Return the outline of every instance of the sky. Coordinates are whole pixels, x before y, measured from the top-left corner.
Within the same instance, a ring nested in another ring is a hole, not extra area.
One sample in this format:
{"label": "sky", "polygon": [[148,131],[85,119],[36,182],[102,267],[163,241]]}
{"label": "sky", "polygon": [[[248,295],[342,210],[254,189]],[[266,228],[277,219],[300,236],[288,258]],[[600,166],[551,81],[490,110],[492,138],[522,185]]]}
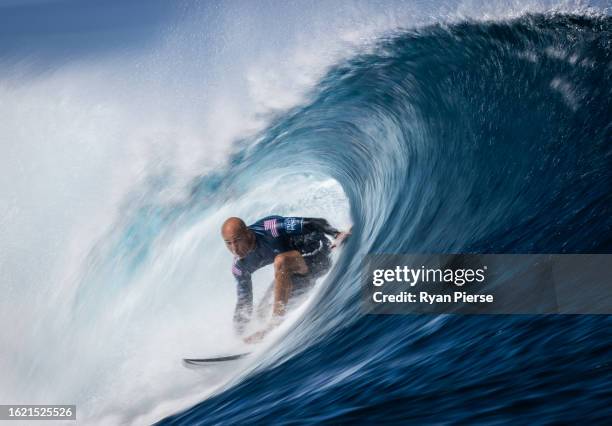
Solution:
{"label": "sky", "polygon": [[154,41],[160,27],[175,19],[178,10],[176,2],[157,0],[140,1],[126,0],[0,0],[0,58],[5,61],[27,59],[38,63],[50,65],[58,61],[64,61],[72,57],[101,54],[110,50],[142,47]]}

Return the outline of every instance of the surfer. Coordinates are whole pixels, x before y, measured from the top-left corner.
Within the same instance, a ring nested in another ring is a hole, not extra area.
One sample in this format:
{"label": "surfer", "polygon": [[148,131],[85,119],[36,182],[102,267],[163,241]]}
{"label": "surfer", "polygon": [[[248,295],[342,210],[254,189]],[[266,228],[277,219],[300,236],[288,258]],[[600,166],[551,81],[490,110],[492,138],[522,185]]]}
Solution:
{"label": "surfer", "polygon": [[[227,247],[235,257],[232,267],[232,272],[237,282],[237,301],[234,316],[234,326],[237,333],[242,336],[246,325],[250,320],[253,308],[253,299],[251,274],[262,267],[274,263],[274,270],[272,321],[267,328],[243,339],[248,343],[254,343],[262,339],[273,328],[280,323],[290,299],[304,293],[314,284],[315,280],[326,273],[331,266],[330,252],[333,247],[341,244],[350,235],[350,231],[340,232],[329,224],[326,219],[295,217],[268,216],[248,226],[240,218],[230,217],[222,225],[221,233]],[[332,236],[335,240],[333,245],[326,235]]]}

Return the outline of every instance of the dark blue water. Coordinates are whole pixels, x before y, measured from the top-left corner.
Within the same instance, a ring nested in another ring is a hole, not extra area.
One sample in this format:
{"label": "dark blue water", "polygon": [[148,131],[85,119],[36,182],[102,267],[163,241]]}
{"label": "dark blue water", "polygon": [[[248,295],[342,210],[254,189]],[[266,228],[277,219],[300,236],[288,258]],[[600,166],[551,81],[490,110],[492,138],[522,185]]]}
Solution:
{"label": "dark blue water", "polygon": [[159,424],[259,424],[342,423],[491,424],[606,423],[612,416],[612,319],[608,316],[364,316],[359,311],[359,286],[363,255],[370,252],[597,253],[612,253],[612,20],[608,17],[530,16],[511,21],[437,26],[400,32],[380,41],[373,50],[336,65],[317,86],[307,103],[277,118],[255,148],[237,154],[227,177],[207,176],[194,187],[194,197],[223,190],[225,181],[237,186],[261,174],[313,174],[335,178],[349,197],[355,232],[314,305],[296,327],[312,338],[302,339],[292,357],[260,370],[211,398]]}

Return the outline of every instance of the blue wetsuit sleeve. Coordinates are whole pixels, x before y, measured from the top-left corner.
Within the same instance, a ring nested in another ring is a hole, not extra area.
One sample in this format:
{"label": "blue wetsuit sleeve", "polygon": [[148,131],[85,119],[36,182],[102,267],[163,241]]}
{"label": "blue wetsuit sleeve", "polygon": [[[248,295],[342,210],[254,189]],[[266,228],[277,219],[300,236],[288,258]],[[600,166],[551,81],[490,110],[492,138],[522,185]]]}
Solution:
{"label": "blue wetsuit sleeve", "polygon": [[288,235],[300,235],[315,232],[321,233],[335,237],[339,234],[339,231],[328,223],[327,219],[318,218],[290,217],[286,217],[281,220],[277,226],[281,234]]}
{"label": "blue wetsuit sleeve", "polygon": [[335,237],[341,232],[334,227],[330,225],[326,219],[320,218],[303,218],[303,233],[319,232]]}
{"label": "blue wetsuit sleeve", "polygon": [[251,275],[245,271],[240,271],[240,275],[238,275],[236,265],[232,268],[235,279],[236,277],[237,291],[237,300],[233,319],[234,323],[234,328],[237,334],[242,334],[252,315],[253,299]]}

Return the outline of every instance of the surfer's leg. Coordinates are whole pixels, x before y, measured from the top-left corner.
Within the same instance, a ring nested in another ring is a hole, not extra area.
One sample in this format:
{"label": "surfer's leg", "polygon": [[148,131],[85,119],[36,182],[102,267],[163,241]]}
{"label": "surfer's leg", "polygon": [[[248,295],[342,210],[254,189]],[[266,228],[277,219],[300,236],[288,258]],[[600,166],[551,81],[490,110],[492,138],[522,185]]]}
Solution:
{"label": "surfer's leg", "polygon": [[274,261],[275,274],[274,303],[273,312],[274,316],[279,317],[284,316],[286,305],[291,294],[292,284],[292,274],[298,274],[305,275],[310,271],[302,256],[297,250],[278,254]]}
{"label": "surfer's leg", "polygon": [[303,257],[309,269],[309,275],[315,280],[326,274],[328,272],[332,265],[330,254],[330,250],[322,250],[316,253],[315,255],[307,257]]}
{"label": "surfer's leg", "polygon": [[327,273],[331,267],[331,258],[329,254],[329,250],[321,250],[312,255],[303,255],[303,258],[309,270],[308,274],[304,275],[294,274],[292,278],[292,291],[289,299],[299,298],[310,291],[318,279]]}

